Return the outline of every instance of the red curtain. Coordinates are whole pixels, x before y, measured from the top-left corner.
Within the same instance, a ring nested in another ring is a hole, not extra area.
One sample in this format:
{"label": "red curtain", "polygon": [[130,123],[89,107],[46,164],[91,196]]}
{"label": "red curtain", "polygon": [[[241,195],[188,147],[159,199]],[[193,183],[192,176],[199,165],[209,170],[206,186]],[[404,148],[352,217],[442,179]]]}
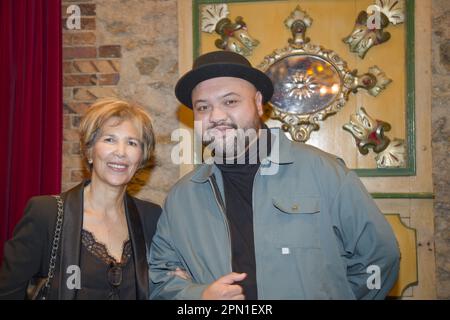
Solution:
{"label": "red curtain", "polygon": [[10,238],[15,225],[22,216],[27,200],[34,195],[59,193],[61,181],[62,135],[62,58],[61,0],[0,0],[0,176],[0,262],[3,255],[4,242]]}

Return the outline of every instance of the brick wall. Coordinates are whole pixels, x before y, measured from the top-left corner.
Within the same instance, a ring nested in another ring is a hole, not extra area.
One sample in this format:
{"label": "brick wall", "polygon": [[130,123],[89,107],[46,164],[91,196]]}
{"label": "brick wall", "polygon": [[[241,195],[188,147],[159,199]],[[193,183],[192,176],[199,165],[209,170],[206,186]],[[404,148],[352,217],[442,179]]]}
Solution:
{"label": "brick wall", "polygon": [[[79,149],[79,138],[77,130],[81,117],[90,104],[99,98],[115,96],[136,102],[145,107],[152,116],[155,128],[157,148],[152,170],[146,169],[138,173],[129,188],[130,192],[143,199],[148,199],[161,204],[170,188],[178,177],[178,168],[169,161],[172,144],[170,137],[171,132],[179,126],[176,113],[178,108],[178,104],[173,94],[173,87],[178,77],[177,48],[176,0],[154,0],[148,1],[130,0],[126,1],[114,0],[62,0],[63,26],[64,122],[62,190],[67,190],[81,181],[87,174],[83,166]],[[67,6],[77,4],[81,12],[81,28],[77,30],[69,30],[66,23],[67,15]]]}
{"label": "brick wall", "polygon": [[[86,175],[82,165],[79,147],[79,137],[77,129],[82,115],[89,104],[99,97],[117,96],[117,84],[120,78],[121,45],[98,45],[96,34],[96,4],[92,1],[75,1],[63,0],[62,10],[63,22],[63,66],[64,106],[63,176],[62,189],[66,190],[75,185]],[[66,22],[68,5],[77,4],[81,10],[81,29],[68,30]]]}

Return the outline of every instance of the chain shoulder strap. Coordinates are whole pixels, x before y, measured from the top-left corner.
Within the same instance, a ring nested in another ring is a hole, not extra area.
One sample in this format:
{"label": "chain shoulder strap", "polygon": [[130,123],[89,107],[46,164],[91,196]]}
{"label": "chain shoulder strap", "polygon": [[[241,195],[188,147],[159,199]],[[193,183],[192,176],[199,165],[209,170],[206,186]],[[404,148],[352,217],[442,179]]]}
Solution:
{"label": "chain shoulder strap", "polygon": [[54,274],[56,263],[57,253],[59,245],[61,234],[63,219],[64,206],[63,201],[60,195],[54,195],[57,202],[57,218],[55,227],[51,253],[47,280],[46,281],[44,287],[44,291],[45,293],[41,299],[45,300],[49,289],[50,289],[50,282],[54,276]]}

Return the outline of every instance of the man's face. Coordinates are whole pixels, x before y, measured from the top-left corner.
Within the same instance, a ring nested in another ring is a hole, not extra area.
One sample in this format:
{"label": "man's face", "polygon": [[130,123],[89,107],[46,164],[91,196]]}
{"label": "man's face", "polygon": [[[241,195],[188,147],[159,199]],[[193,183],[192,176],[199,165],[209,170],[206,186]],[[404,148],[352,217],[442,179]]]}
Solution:
{"label": "man's face", "polygon": [[252,129],[257,132],[261,127],[261,122],[260,118],[263,113],[262,94],[256,90],[253,84],[243,79],[231,77],[219,77],[203,81],[196,86],[192,92],[192,102],[195,121],[201,121],[202,125],[202,132],[196,132],[202,136],[203,144],[214,148],[217,153],[223,154],[236,149],[236,140],[240,137],[237,129],[241,129],[245,130]]}

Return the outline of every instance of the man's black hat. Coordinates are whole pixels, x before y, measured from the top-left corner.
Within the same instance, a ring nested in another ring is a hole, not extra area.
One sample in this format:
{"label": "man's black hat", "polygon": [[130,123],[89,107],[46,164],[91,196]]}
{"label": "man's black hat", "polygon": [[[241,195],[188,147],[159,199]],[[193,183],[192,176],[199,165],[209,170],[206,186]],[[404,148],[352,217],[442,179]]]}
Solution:
{"label": "man's black hat", "polygon": [[263,97],[263,103],[267,102],[271,99],[274,90],[273,85],[269,77],[259,70],[252,67],[249,61],[241,55],[233,52],[225,51],[215,51],[199,56],[194,62],[193,68],[178,80],[175,89],[175,94],[179,101],[190,108],[192,108],[192,100],[191,95],[194,88],[201,82],[212,78],[223,77],[234,77],[243,79],[253,84],[257,90],[261,92]]}

